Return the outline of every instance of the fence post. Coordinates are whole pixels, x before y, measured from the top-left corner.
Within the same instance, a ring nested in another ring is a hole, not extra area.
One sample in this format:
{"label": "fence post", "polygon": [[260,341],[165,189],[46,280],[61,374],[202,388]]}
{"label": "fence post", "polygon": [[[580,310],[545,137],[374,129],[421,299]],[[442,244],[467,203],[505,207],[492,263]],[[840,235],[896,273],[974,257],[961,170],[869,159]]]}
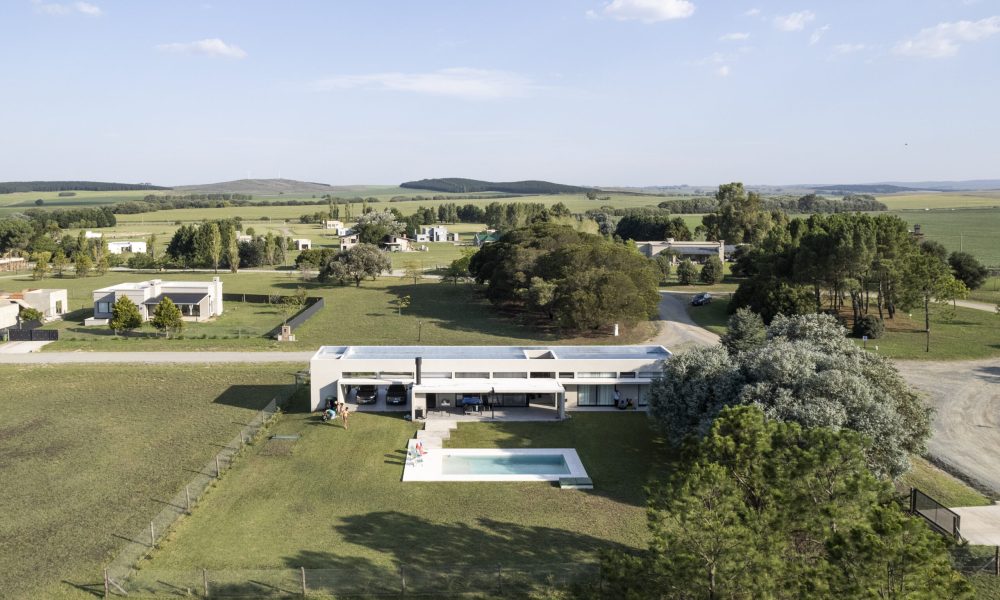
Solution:
{"label": "fence post", "polygon": [[497,566],[497,578],[498,594],[503,596],[502,579],[502,565],[498,563]]}
{"label": "fence post", "polygon": [[152,521],[151,520],[149,529],[150,531],[150,540],[151,538],[150,546],[151,548],[155,547],[155,536],[154,525]]}
{"label": "fence post", "polygon": [[189,489],[189,485],[185,485],[186,507],[186,511],[189,516],[191,513],[191,503]]}
{"label": "fence post", "polygon": [[404,567],[401,564],[400,568],[401,586],[401,591],[402,595],[406,595],[406,583]]}
{"label": "fence post", "polygon": [[300,567],[301,579],[302,596],[306,598],[307,592],[306,575],[304,567]]}
{"label": "fence post", "polygon": [[216,478],[222,477],[221,476],[221,471],[219,457],[218,455],[215,456],[216,470]]}
{"label": "fence post", "polygon": [[103,571],[104,594],[104,598],[108,598],[110,593],[109,584],[108,570],[106,567]]}
{"label": "fence post", "polygon": [[207,569],[202,569],[203,575],[203,586],[204,598],[209,598],[209,586],[207,574]]}
{"label": "fence post", "polygon": [[995,546],[994,567],[994,575],[1000,577],[1000,546]]}

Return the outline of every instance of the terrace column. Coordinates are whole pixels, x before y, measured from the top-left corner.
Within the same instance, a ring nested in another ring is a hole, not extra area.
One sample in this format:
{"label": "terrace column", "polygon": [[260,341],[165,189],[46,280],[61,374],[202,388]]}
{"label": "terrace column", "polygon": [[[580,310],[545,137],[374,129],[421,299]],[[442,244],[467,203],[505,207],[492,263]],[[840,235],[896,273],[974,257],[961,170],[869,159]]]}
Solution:
{"label": "terrace column", "polygon": [[557,410],[557,420],[565,420],[565,391],[561,391],[556,394]]}

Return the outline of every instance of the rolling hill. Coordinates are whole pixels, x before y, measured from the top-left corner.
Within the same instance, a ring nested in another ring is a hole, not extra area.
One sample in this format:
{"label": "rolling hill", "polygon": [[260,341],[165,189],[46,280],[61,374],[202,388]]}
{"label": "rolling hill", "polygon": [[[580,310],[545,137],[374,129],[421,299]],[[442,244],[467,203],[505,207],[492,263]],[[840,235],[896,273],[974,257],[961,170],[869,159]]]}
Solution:
{"label": "rolling hill", "polygon": [[89,191],[119,191],[142,190],[165,190],[170,188],[152,185],[147,183],[139,184],[116,183],[112,182],[78,181],[30,181],[28,182],[0,182],[0,194],[31,192]]}
{"label": "rolling hill", "polygon": [[480,180],[460,178],[437,178],[401,183],[400,187],[405,188],[450,193],[499,192],[521,194],[543,194],[584,193],[592,190],[590,188],[565,185],[544,181],[537,181],[493,182]]}
{"label": "rolling hill", "polygon": [[180,192],[212,194],[213,193],[235,193],[265,196],[287,194],[319,194],[334,193],[339,190],[335,187],[327,184],[284,179],[242,179],[233,181],[205,184],[176,186],[172,189]]}

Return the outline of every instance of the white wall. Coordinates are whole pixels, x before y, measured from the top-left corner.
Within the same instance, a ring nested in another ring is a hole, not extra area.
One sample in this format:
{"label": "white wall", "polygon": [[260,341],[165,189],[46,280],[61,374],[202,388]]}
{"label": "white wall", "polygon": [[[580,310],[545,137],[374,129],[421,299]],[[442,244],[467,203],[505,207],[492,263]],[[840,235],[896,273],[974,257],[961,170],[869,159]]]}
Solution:
{"label": "white wall", "polygon": [[19,312],[19,305],[8,301],[0,299],[0,329],[16,326],[18,321],[17,317]]}

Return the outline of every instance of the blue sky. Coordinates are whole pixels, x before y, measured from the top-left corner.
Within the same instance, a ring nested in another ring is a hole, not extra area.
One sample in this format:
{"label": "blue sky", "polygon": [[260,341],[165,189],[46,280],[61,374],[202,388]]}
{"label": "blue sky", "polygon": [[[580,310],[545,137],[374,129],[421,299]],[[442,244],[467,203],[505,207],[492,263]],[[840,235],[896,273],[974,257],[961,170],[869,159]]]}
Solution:
{"label": "blue sky", "polygon": [[852,182],[1000,177],[1000,0],[734,0],[272,1],[256,0],[4,0],[0,5],[0,106],[4,135],[0,144],[0,180],[87,179],[179,184],[278,176],[338,184],[396,183],[413,178],[459,176],[498,180],[535,178],[592,185],[714,184],[737,179],[750,183]]}

